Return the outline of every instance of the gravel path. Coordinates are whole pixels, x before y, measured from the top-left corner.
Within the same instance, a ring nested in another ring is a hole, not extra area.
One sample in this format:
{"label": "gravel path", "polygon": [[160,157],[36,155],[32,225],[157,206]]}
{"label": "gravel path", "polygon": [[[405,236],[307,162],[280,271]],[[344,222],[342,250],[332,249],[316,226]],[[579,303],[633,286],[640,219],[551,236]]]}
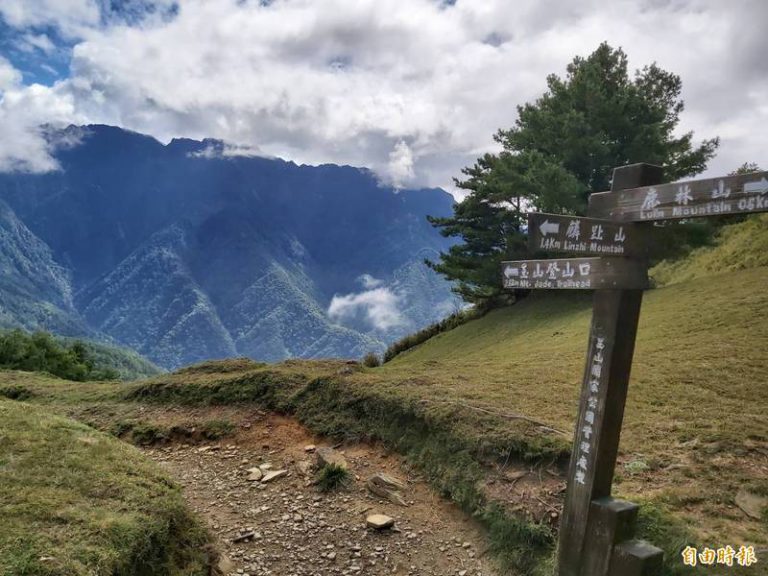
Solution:
{"label": "gravel path", "polygon": [[[315,453],[309,445],[328,446],[291,420],[273,415],[251,413],[243,416],[237,435],[223,441],[200,445],[174,444],[146,450],[149,455],[164,466],[180,482],[192,507],[204,517],[219,539],[223,556],[220,566],[223,574],[259,576],[379,575],[492,576],[497,574],[491,560],[484,556],[483,533],[472,521],[433,492],[425,483],[404,467],[400,459],[375,446],[357,444],[337,449],[349,465],[352,481],[349,486],[338,491],[322,493],[312,484]],[[408,506],[398,505],[370,493],[366,487],[366,480],[375,473],[385,473],[405,481],[406,487],[402,494]],[[373,514],[383,514],[395,520],[393,528],[377,530],[366,527],[366,518]],[[265,483],[251,479],[258,466],[286,473]]]}

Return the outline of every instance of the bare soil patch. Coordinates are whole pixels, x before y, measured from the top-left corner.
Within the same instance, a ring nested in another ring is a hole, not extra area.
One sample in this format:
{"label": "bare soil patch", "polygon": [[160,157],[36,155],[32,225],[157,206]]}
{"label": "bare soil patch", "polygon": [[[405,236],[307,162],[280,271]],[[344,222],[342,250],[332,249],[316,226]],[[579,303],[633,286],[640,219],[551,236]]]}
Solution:
{"label": "bare soil patch", "polygon": [[[185,409],[185,417],[199,419],[227,419],[235,424],[235,434],[219,441],[188,443],[178,441],[145,449],[147,454],[162,464],[183,487],[190,506],[204,518],[218,538],[223,556],[222,573],[236,575],[316,575],[353,574],[493,576],[498,573],[491,559],[486,556],[483,531],[473,521],[438,495],[397,456],[376,445],[357,443],[336,447],[349,464],[351,482],[341,490],[322,493],[313,483],[313,474],[307,472],[316,457],[306,448],[329,446],[327,440],[314,436],[292,419],[252,409],[227,408]],[[408,506],[401,506],[372,494],[366,487],[367,478],[381,472],[405,481],[404,498]],[[288,473],[267,483],[249,480],[249,470],[265,464]],[[379,531],[366,527],[366,517],[381,513],[396,520],[393,528]],[[141,416],[165,425],[175,420],[178,414],[148,410]]]}

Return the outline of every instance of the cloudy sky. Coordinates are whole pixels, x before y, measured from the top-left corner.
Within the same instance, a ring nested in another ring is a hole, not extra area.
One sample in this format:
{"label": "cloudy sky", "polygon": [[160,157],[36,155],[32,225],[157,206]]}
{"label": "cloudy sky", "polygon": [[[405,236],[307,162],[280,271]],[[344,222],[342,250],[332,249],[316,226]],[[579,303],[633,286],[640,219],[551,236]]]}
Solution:
{"label": "cloudy sky", "polygon": [[154,135],[164,143],[175,136],[222,138],[244,150],[306,163],[334,162],[372,167],[384,180],[403,186],[428,185],[451,187],[451,178],[483,152],[494,149],[492,133],[515,122],[516,106],[542,93],[547,73],[562,73],[575,54],[588,55],[603,40],[626,49],[633,69],[654,61],[683,77],[685,109],[681,130],[694,130],[699,139],[720,135],[723,144],[708,173],[726,173],[747,160],[768,166],[768,6],[764,0],[517,0],[125,0],[0,0],[0,170],[42,171],[56,169],[37,128],[43,123],[107,123]]}

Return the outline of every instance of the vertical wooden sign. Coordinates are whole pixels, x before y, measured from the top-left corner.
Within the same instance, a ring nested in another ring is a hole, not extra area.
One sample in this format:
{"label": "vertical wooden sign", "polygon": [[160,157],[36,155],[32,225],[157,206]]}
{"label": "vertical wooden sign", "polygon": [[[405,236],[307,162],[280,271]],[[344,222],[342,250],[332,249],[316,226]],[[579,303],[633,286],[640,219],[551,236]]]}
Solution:
{"label": "vertical wooden sign", "polygon": [[[643,291],[634,289],[599,289],[595,291],[593,316],[589,339],[588,351],[568,477],[568,486],[560,531],[558,562],[558,576],[596,576],[589,572],[584,557],[592,501],[610,496],[618,448]],[[663,175],[660,167],[644,164],[638,164],[614,169],[612,192],[661,183]],[[610,560],[611,548],[603,551],[607,564]]]}

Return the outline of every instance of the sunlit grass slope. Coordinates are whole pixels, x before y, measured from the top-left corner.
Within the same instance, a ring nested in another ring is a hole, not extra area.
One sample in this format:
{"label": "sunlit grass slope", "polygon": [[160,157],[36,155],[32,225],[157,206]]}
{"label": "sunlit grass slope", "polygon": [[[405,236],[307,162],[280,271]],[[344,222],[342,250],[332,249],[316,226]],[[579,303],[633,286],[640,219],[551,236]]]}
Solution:
{"label": "sunlit grass slope", "polygon": [[20,575],[72,576],[102,574],[115,576],[142,575],[208,575],[207,536],[187,510],[177,487],[134,448],[77,422],[50,414],[39,407],[15,401],[0,399],[0,572],[3,576]]}
{"label": "sunlit grass slope", "polygon": [[[741,488],[768,495],[768,266],[768,217],[759,217],[725,229],[716,246],[698,251],[682,262],[661,264],[654,272],[666,286],[645,293],[621,446],[621,461],[618,470],[618,494],[637,500],[653,500],[683,518],[702,541],[715,544],[720,541],[749,542],[765,547],[768,542],[768,510],[761,521],[749,518],[733,504]],[[454,402],[524,415],[569,432],[573,429],[591,314],[591,299],[561,293],[537,294],[512,307],[496,311],[436,337],[361,378],[366,384],[395,395],[419,395],[433,402]]]}
{"label": "sunlit grass slope", "polygon": [[723,272],[768,266],[768,213],[757,216],[753,216],[740,223],[724,227],[716,240],[716,246],[699,248],[683,259],[672,262],[663,262],[650,271],[657,285],[665,285],[709,276]]}

